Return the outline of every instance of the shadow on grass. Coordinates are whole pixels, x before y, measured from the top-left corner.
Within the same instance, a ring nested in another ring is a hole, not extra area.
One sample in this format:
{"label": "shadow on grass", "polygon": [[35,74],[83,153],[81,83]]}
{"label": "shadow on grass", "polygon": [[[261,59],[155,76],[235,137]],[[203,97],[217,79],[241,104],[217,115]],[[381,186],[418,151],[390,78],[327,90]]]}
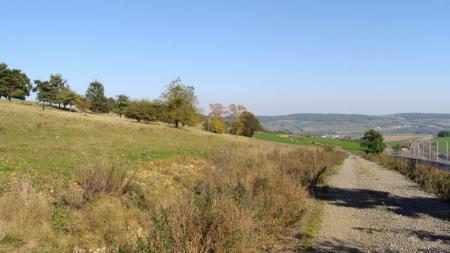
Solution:
{"label": "shadow on grass", "polygon": [[340,206],[363,209],[372,208],[383,208],[399,215],[415,218],[419,217],[421,215],[427,215],[441,220],[450,221],[450,204],[448,203],[431,198],[423,197],[414,197],[410,198],[397,196],[391,194],[387,192],[364,189],[348,189],[329,187],[326,189],[320,189],[316,190],[318,198],[325,200],[330,204]]}

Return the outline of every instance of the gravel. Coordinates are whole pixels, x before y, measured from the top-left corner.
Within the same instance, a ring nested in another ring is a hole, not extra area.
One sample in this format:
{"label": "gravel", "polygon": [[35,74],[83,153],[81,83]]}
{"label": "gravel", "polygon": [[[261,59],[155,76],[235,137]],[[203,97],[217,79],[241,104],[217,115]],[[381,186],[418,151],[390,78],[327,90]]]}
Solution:
{"label": "gravel", "polygon": [[414,183],[395,171],[384,168],[376,164],[355,156],[350,155],[337,175],[332,176],[328,182],[328,187],[323,189],[321,195],[326,203],[324,207],[324,214],[319,234],[315,241],[316,252],[450,252],[450,204],[437,200],[431,195],[423,191]]}

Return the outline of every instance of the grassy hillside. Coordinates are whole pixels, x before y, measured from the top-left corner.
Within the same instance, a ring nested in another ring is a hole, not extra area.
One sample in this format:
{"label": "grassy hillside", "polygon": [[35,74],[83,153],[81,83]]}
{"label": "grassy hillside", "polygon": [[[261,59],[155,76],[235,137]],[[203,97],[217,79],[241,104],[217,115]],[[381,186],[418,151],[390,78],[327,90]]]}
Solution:
{"label": "grassy hillside", "polygon": [[42,111],[39,106],[0,101],[0,252],[29,251],[38,252],[254,252],[271,249],[279,243],[280,236],[301,234],[309,222],[305,218],[312,204],[308,190],[321,174],[324,167],[330,168],[341,163],[345,157],[345,153],[317,148],[302,148],[241,137],[211,134],[195,129],[177,129],[159,124],[140,124],[110,115],[87,115],[60,111],[53,109]]}
{"label": "grassy hillside", "polygon": [[316,137],[309,137],[301,136],[294,138],[284,134],[269,132],[259,133],[255,134],[255,138],[263,140],[273,141],[275,142],[293,144],[308,146],[324,146],[329,145],[339,147],[351,151],[358,151],[362,149],[359,143],[355,141],[345,140],[339,140],[331,139]]}

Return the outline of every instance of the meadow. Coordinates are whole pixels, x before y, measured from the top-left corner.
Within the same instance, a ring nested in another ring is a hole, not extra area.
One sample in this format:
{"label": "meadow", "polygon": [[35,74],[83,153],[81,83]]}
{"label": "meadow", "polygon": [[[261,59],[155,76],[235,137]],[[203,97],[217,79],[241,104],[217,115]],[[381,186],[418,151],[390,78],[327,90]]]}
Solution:
{"label": "meadow", "polygon": [[293,144],[307,146],[330,146],[339,147],[345,150],[352,151],[360,151],[361,147],[359,143],[355,141],[349,140],[330,139],[328,138],[314,137],[298,136],[294,137],[286,134],[277,133],[273,132],[264,132],[260,133],[256,133],[254,137],[258,139],[282,143]]}
{"label": "meadow", "polygon": [[338,166],[346,157],[345,153],[317,147],[303,147],[263,141],[251,138],[212,134],[193,127],[179,129],[160,123],[142,124],[109,114],[91,114],[73,113],[49,108],[43,111],[39,105],[0,101],[0,252],[28,251],[37,252],[259,252],[279,248],[283,238],[290,237],[302,248],[302,235],[308,228],[310,212],[314,209],[314,202],[310,195],[310,190],[326,169]]}

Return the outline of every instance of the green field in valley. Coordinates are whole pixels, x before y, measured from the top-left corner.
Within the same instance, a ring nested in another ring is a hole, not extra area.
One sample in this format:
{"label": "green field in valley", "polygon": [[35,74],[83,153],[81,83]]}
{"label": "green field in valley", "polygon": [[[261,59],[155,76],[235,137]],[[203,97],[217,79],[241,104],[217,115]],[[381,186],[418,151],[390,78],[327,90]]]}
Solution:
{"label": "green field in valley", "polygon": [[385,142],[387,146],[392,146],[390,147],[397,145],[403,145],[408,144],[408,141],[404,140],[399,140],[401,141],[393,141]]}
{"label": "green field in valley", "polygon": [[[445,153],[447,148],[447,143],[447,142],[449,143],[448,146],[449,144],[450,145],[450,139],[450,137],[441,137],[436,140],[439,142],[439,152]],[[448,147],[450,150],[450,146]]]}
{"label": "green field in valley", "polygon": [[270,132],[265,132],[261,133],[257,133],[254,137],[258,139],[284,143],[311,146],[322,146],[329,145],[342,148],[349,151],[361,151],[361,145],[357,141],[332,139],[317,137],[313,137],[299,136],[295,137],[285,134]]}

